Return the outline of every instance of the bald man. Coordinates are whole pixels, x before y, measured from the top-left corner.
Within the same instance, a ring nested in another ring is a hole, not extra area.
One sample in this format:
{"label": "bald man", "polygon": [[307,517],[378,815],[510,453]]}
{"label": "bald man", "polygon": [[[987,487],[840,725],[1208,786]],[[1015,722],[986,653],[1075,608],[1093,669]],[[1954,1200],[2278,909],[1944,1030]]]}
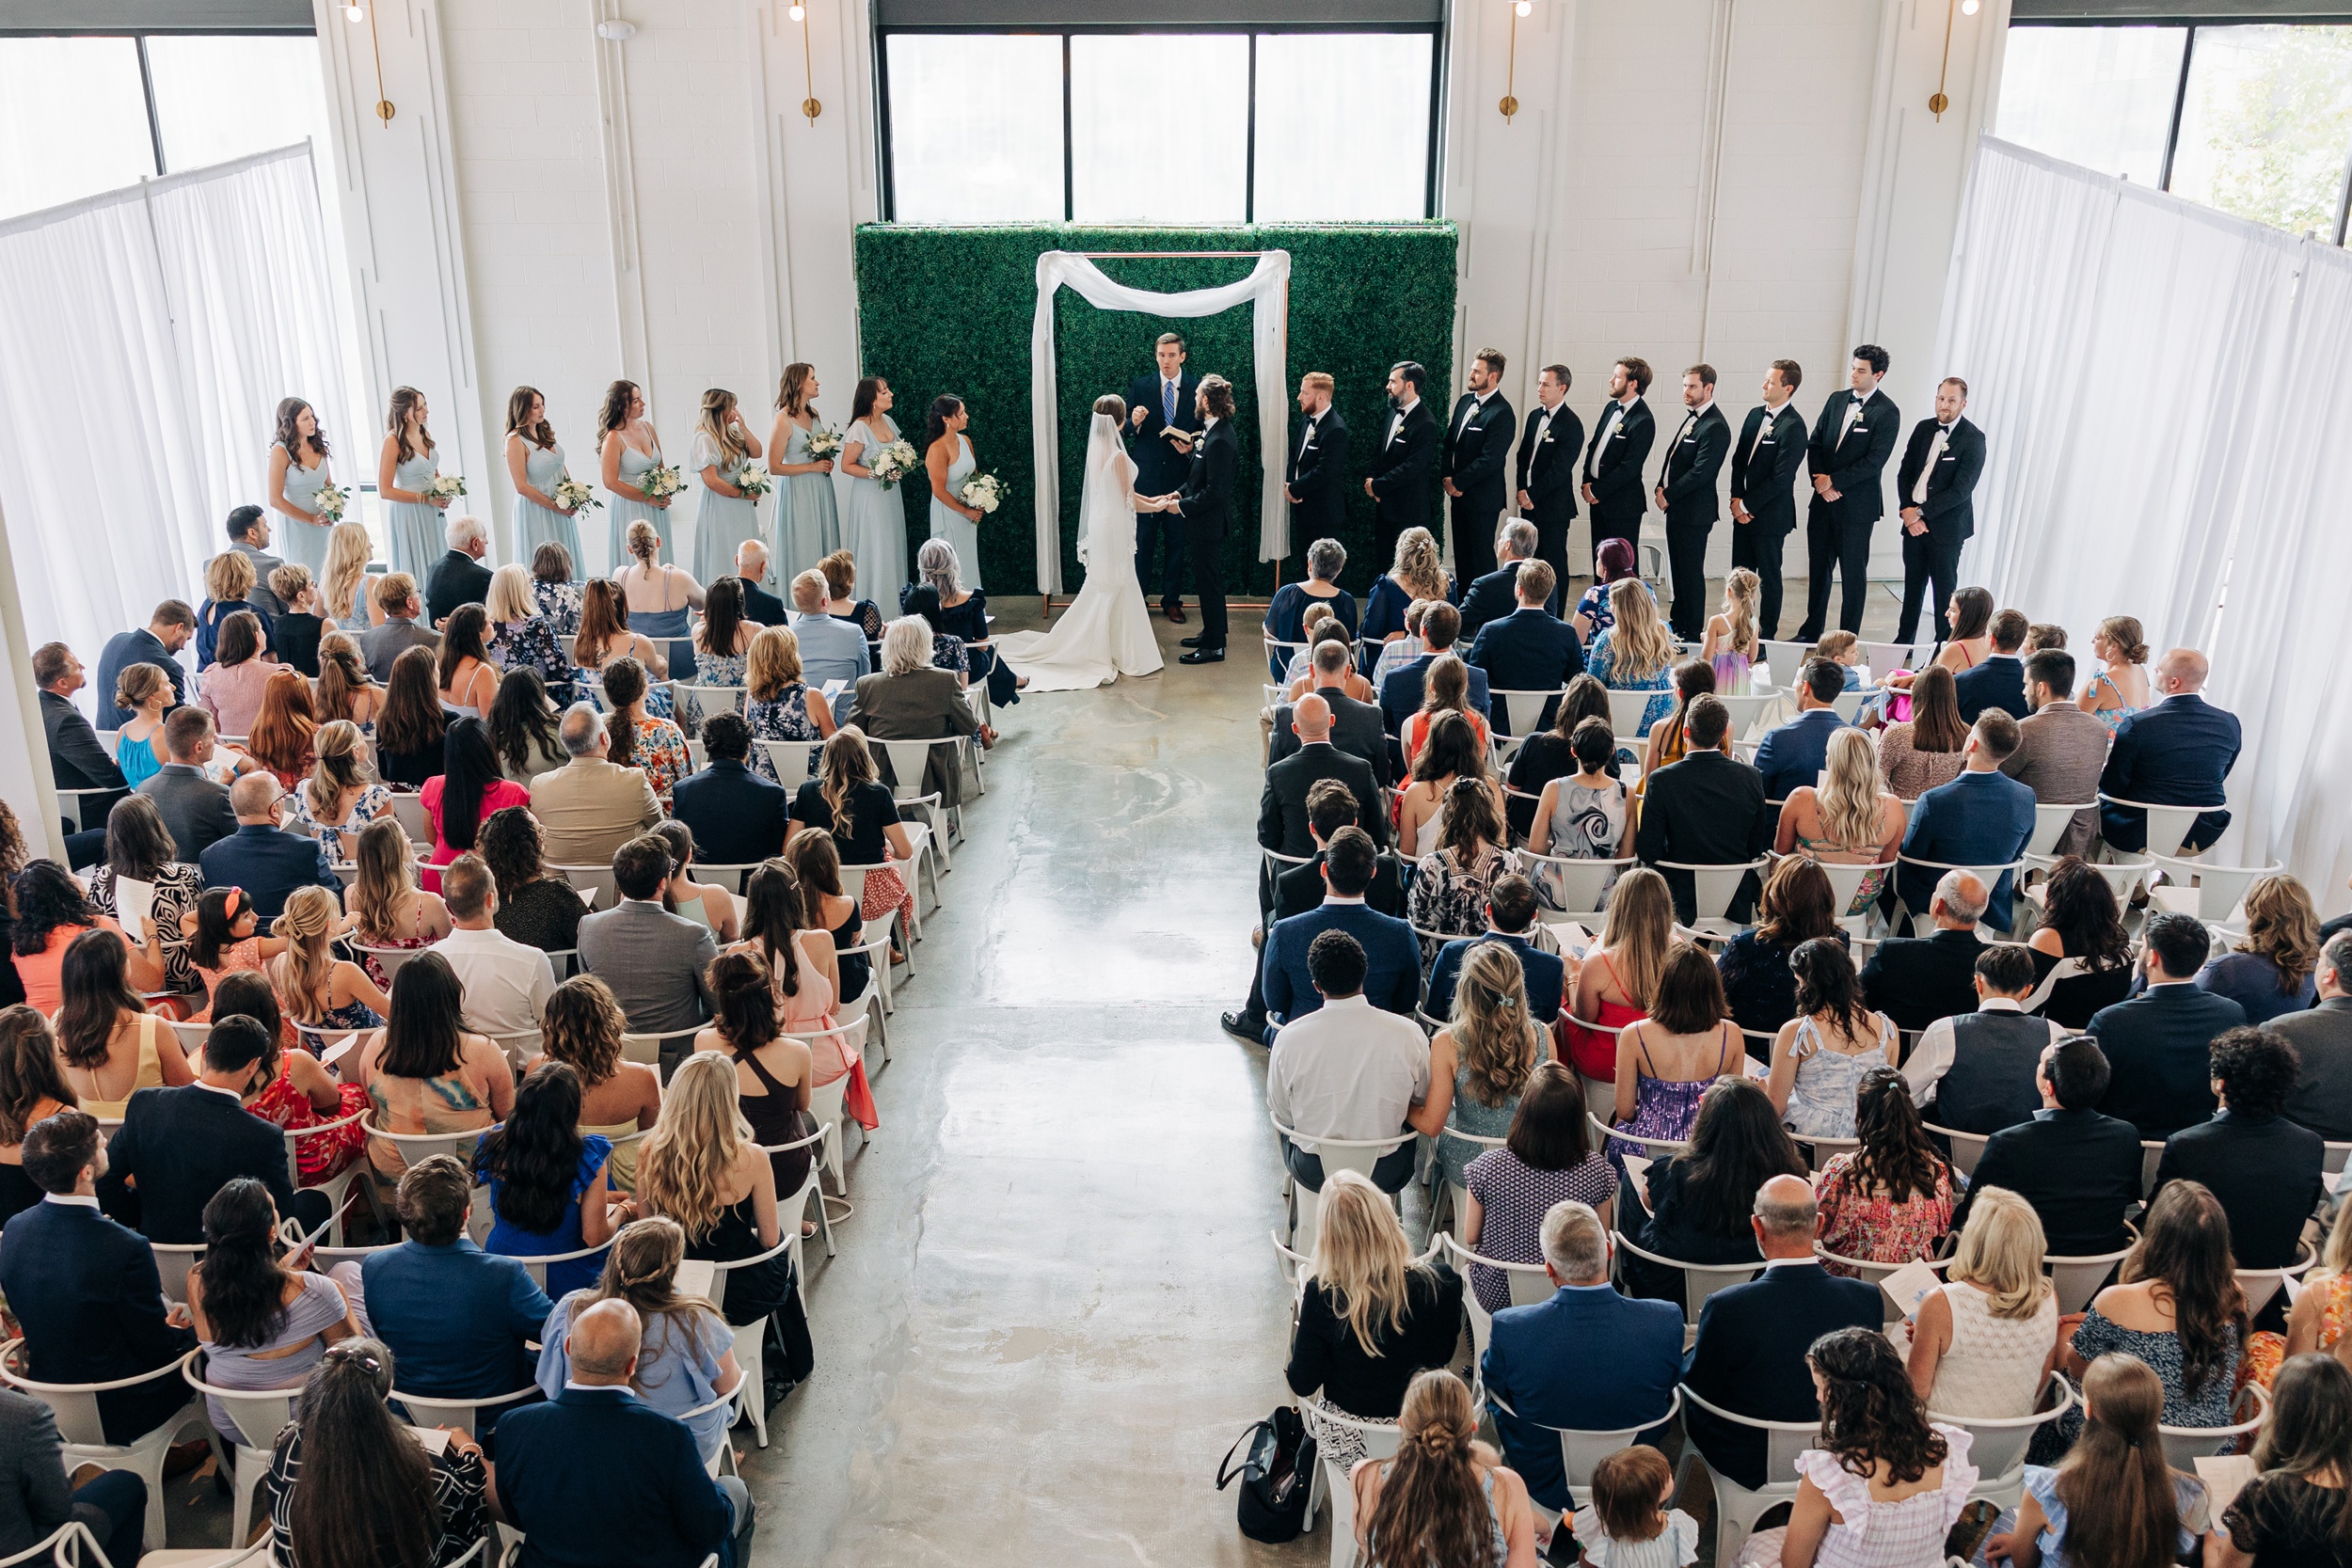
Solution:
{"label": "bald man", "polygon": [[264,927],[282,911],[288,895],[300,886],[318,885],[341,894],[342,885],[322,842],[279,831],[278,808],[282,793],[276,778],[265,771],[241,776],[230,789],[229,802],[238,823],[237,832],[208,846],[199,858],[206,887],[240,887],[251,900],[255,914]]}
{"label": "bald man", "polygon": [[[2117,727],[2099,786],[2102,796],[2143,805],[2210,806],[2196,818],[2181,853],[2194,853],[2214,844],[2231,821],[2226,801],[2227,780],[2243,744],[2237,717],[2207,702],[2201,693],[2210,673],[2207,658],[2196,650],[2177,647],[2166,653],[2151,673],[2152,705],[2127,717]],[[2173,845],[2149,845],[2145,811],[2102,802],[2101,833],[2109,847],[2121,851],[2173,853]]]}
{"label": "bald man", "polygon": [[[1313,785],[1326,778],[1344,783],[1359,802],[1361,825],[1380,848],[1387,847],[1387,825],[1373,765],[1336,747],[1331,740],[1332,711],[1329,703],[1318,692],[1309,692],[1290,707],[1290,722],[1299,749],[1266,769],[1259,826],[1261,847],[1300,861],[1316,853],[1310,828],[1307,798]],[[1272,879],[1262,877],[1262,903],[1271,908]]]}

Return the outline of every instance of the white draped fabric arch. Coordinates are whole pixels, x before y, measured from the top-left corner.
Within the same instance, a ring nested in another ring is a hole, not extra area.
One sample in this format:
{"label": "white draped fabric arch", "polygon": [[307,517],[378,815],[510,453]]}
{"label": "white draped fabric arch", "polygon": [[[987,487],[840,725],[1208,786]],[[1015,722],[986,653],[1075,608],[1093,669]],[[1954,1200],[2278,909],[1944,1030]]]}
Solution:
{"label": "white draped fabric arch", "polygon": [[1172,293],[1136,289],[1114,281],[1082,254],[1055,250],[1039,255],[1036,270],[1038,294],[1032,334],[1032,413],[1038,580],[1041,594],[1062,593],[1058,481],[1058,408],[1053,297],[1066,284],[1096,308],[1182,318],[1208,317],[1249,301],[1254,307],[1252,337],[1263,479],[1259,560],[1279,562],[1289,554],[1289,508],[1279,457],[1287,444],[1286,292],[1292,257],[1281,249],[1262,253],[1248,277],[1221,287]]}

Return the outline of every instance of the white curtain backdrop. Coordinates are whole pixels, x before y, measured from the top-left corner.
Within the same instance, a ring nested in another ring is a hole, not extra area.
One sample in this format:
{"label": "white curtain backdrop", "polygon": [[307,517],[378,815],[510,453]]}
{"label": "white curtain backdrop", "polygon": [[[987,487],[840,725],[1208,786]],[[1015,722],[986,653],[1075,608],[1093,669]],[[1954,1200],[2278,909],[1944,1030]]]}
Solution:
{"label": "white curtain backdrop", "polygon": [[160,599],[199,597],[203,563],[226,546],[225,514],[238,503],[266,504],[266,448],[276,402],[289,393],[311,399],[326,424],[342,478],[366,469],[367,435],[349,413],[308,144],[159,181],[0,224],[0,495],[30,642],[64,640],[93,668],[106,638],[145,623]]}
{"label": "white curtain backdrop", "polygon": [[1254,305],[1252,339],[1263,477],[1259,560],[1279,562],[1289,554],[1289,509],[1279,455],[1287,443],[1286,291],[1292,260],[1286,251],[1263,252],[1249,276],[1223,287],[1170,293],[1136,289],[1115,282],[1083,255],[1055,250],[1039,255],[1036,272],[1038,293],[1032,338],[1032,410],[1038,578],[1041,594],[1062,593],[1058,483],[1058,419],[1053,300],[1057,289],[1066,284],[1097,308],[1191,319],[1213,315],[1248,301]]}
{"label": "white curtain backdrop", "polygon": [[2213,657],[2208,695],[2241,717],[2247,745],[2230,783],[2234,821],[2217,854],[2227,863],[2284,860],[2326,908],[2343,908],[2348,832],[2322,806],[2321,785],[2352,760],[2352,725],[2326,700],[2352,545],[2324,499],[2352,486],[2352,398],[2343,367],[2352,360],[2352,261],[2342,252],[1987,137],[1979,141],[1948,282],[1938,365],[1972,385],[1969,417],[1985,430],[1989,452],[1961,576],[2033,616],[2067,626],[2079,669],[2088,670],[2090,635],[2106,615],[2138,616],[2154,649],[2194,645]]}

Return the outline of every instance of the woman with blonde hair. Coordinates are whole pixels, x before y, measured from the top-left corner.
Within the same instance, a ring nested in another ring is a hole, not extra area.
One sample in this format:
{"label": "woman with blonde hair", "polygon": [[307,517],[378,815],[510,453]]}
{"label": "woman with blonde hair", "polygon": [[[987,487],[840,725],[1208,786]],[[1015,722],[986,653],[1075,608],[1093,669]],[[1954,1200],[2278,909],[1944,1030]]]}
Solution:
{"label": "woman with blonde hair", "polygon": [[1672,895],[1662,876],[1649,867],[1636,867],[1618,878],[1611,892],[1604,927],[1596,943],[1586,951],[1577,975],[1573,1001],[1555,1026],[1564,1054],[1586,1080],[1613,1083],[1621,1030],[1648,1015],[1674,943]]}
{"label": "woman with blonde hair", "polygon": [[374,683],[353,635],[338,631],[323,635],[319,645],[320,673],[313,686],[313,712],[322,726],[341,721],[354,723],[361,736],[372,739],[388,697],[384,688]]}
{"label": "woman with blonde hair", "polygon": [[391,572],[409,574],[421,582],[442,554],[445,539],[443,515],[452,498],[427,495],[426,488],[438,475],[437,447],[426,427],[427,403],[421,391],[403,386],[393,390],[387,417],[387,435],[379,455],[378,494],[385,506],[385,528],[389,538]]}
{"label": "woman with blonde hair", "polygon": [[334,629],[358,634],[369,630],[373,620],[366,591],[369,563],[373,555],[373,543],[365,525],[353,519],[337,523],[328,535],[325,561],[318,575],[321,612],[329,619]]}
{"label": "woman with blonde hair", "polygon": [[1476,936],[1486,928],[1486,907],[1495,882],[1513,868],[1502,815],[1492,779],[1457,778],[1445,794],[1442,824],[1433,848],[1420,858],[1406,900],[1410,925],[1431,934],[1422,937],[1423,963],[1431,961],[1446,937]]}
{"label": "woman with blonde hair", "polygon": [[542,612],[530,568],[511,562],[495,569],[485,607],[493,634],[487,645],[491,662],[508,671],[526,668],[536,671],[545,686],[564,686],[573,679],[573,666],[564,656],[552,625]]}
{"label": "woman with blonde hair", "polygon": [[[358,876],[346,894],[350,930],[358,942],[370,947],[415,950],[447,938],[453,926],[440,895],[423,890],[419,886],[415,851],[405,829],[389,816],[373,820],[360,832],[354,858]],[[373,956],[364,956],[364,966],[377,985],[389,988],[390,979]]]}
{"label": "woman with blonde hair", "polygon": [[[218,657],[217,641],[228,618],[240,611],[251,611],[262,618],[267,613],[250,599],[259,577],[251,558],[232,549],[212,558],[205,569],[206,598],[199,609],[195,636],[199,674],[211,668]],[[266,647],[267,619],[262,623],[262,644]]]}
{"label": "woman with blonde hair", "polygon": [[797,637],[789,627],[763,627],[753,637],[746,658],[746,698],[744,717],[755,740],[751,764],[761,776],[779,783],[774,762],[759,740],[822,742],[835,733],[836,723],[824,695],[804,681]]}
{"label": "woman with blonde hair", "polygon": [[1315,1421],[1323,1410],[1361,1421],[1394,1421],[1414,1373],[1448,1363],[1459,1331],[1462,1280],[1454,1271],[1416,1263],[1390,1199],[1360,1172],[1327,1172],[1322,1187],[1313,1261],[1305,1279],[1285,1375],[1327,1456],[1345,1465],[1364,1453],[1363,1438],[1351,1429]]}
{"label": "woman with blonde hair", "polygon": [[346,721],[337,721],[317,730],[311,774],[293,790],[293,824],[319,841],[330,860],[340,863],[355,859],[357,839],[369,822],[389,816],[392,811],[392,791],[370,776],[358,728]]}
{"label": "woman with blonde hair", "polygon": [[580,1078],[582,1094],[580,1132],[604,1137],[612,1146],[610,1180],[613,1192],[633,1192],[636,1159],[641,1141],[633,1135],[656,1125],[661,1099],[659,1072],[655,1066],[627,1061],[623,1056],[626,1016],[604,980],[583,974],[559,984],[542,1010],[542,1047],[547,1057],[569,1066]]}
{"label": "woman with blonde hair", "polygon": [[158,772],[169,760],[164,731],[164,717],[174,697],[169,680],[158,666],[144,662],[126,665],[119,673],[113,698],[116,706],[133,711],[134,718],[119,729],[115,757],[128,785],[135,790],[145,780]]}
{"label": "woman with blonde hair", "polygon": [[[1780,813],[1774,842],[1775,854],[1796,855],[1825,863],[1846,865],[1883,865],[1895,860],[1909,821],[1900,800],[1883,788],[1877,751],[1866,731],[1850,726],[1834,731],[1827,747],[1824,783],[1792,788]],[[1863,914],[1883,891],[1888,873],[1881,870],[1864,878],[1841,914]]]}
{"label": "woman with blonde hair", "polygon": [[516,386],[507,403],[503,456],[512,493],[512,519],[518,548],[527,556],[544,543],[553,543],[577,555],[580,546],[576,516],[580,508],[561,505],[554,492],[567,474],[564,449],[558,442],[547,416],[544,396],[533,387]]}
{"label": "woman with blonde hair", "polygon": [[1971,728],[1962,718],[1953,673],[1939,664],[1919,673],[1910,685],[1911,719],[1888,724],[1880,737],[1879,759],[1887,790],[1905,801],[1915,800],[1927,790],[1953,781],[1965,766],[1964,749]]}
{"label": "woman with blonde hair", "polygon": [[[691,674],[691,642],[682,653],[677,646],[691,637],[690,611],[706,604],[705,589],[696,577],[675,565],[657,563],[656,555],[664,543],[652,525],[642,520],[630,523],[624,538],[630,560],[613,571],[610,579],[619,588],[626,613],[618,623],[623,629],[633,629],[667,651],[661,669],[688,679]],[[588,637],[588,626],[584,606],[581,639]],[[706,495],[709,504],[726,504],[723,499]],[[731,555],[723,572],[732,570]],[[748,500],[735,503],[749,508]]]}
{"label": "woman with blonde hair", "polygon": [[265,963],[265,970],[287,1017],[317,1033],[376,1028],[390,1007],[383,989],[358,965],[336,957],[333,944],[343,926],[332,894],[322,888],[303,887],[288,895],[283,912],[272,922],[269,934],[286,942],[286,950]]}
{"label": "woman with blonde hair", "polygon": [[1756,623],[1760,580],[1755,572],[1745,567],[1734,567],[1725,578],[1724,610],[1708,621],[1700,655],[1713,668],[1718,694],[1747,695],[1751,689],[1750,669],[1761,653]]}
{"label": "woman with blonde hair", "polygon": [[839,546],[841,535],[833,479],[834,460],[811,454],[807,439],[821,424],[814,403],[821,388],[813,365],[796,360],[784,369],[774,406],[777,411],[768,447],[775,456],[773,471],[781,479],[771,528],[772,553],[787,580],[812,566]]}
{"label": "woman with blonde hair", "polygon": [[1393,641],[1406,635],[1405,610],[1415,601],[1444,601],[1449,582],[1435,538],[1428,529],[1415,526],[1397,534],[1391,566],[1375,583],[1365,608],[1361,634],[1365,641]]}
{"label": "woman with blonde hair", "polygon": [[2146,666],[2151,653],[2139,620],[2130,616],[2111,616],[2101,622],[2091,640],[2091,652],[2105,666],[2082,689],[2075,705],[2113,730],[2126,718],[2147,706],[2151,696]]}
{"label": "woman with blonde hair", "polygon": [[[658,643],[632,628],[629,606],[624,591],[612,579],[590,580],[583,589],[580,626],[569,650],[576,667],[571,678],[580,689],[590,690],[608,666],[622,658],[636,658],[655,681],[665,681],[668,675],[667,642]],[[668,686],[655,686],[648,700],[649,711],[662,717],[674,717],[673,699]]]}
{"label": "woman with blonde hair", "polygon": [[260,704],[247,732],[246,752],[276,776],[281,788],[292,789],[311,768],[314,760],[313,737],[317,729],[309,681],[294,668],[280,665],[262,686]]}
{"label": "woman with blonde hair", "polygon": [[2208,962],[2196,977],[2198,989],[2239,1003],[2249,1025],[2260,1025],[2280,1016],[2308,1009],[2317,1002],[2315,976],[2320,954],[2320,920],[2309,892],[2296,877],[2281,873],[2258,878],[2245,895],[2246,931],[2224,956]]}
{"label": "woman with blonde hair", "polygon": [[763,448],[743,419],[736,394],[715,387],[703,393],[690,460],[691,468],[703,486],[698,507],[693,577],[706,585],[732,573],[737,547],[744,541],[760,537],[757,500],[739,483],[763,456]]}
{"label": "woman with blonde hair", "polygon": [[1611,585],[1609,597],[1613,624],[1597,635],[1586,656],[1585,669],[1611,689],[1660,692],[1647,703],[1637,731],[1644,735],[1672,709],[1674,700],[1669,690],[1675,643],[1648,589],[1638,578],[1628,577]]}
{"label": "woman with blonde hair", "polygon": [[1398,1420],[1402,1440],[1391,1459],[1359,1458],[1350,1468],[1357,1542],[1367,1562],[1440,1568],[1536,1568],[1535,1513],[1524,1481],[1475,1434],[1480,1421],[1468,1389],[1451,1370],[1434,1370],[1416,1375],[1404,1397]]}
{"label": "woman with blonde hair", "polygon": [[1495,942],[1473,944],[1463,960],[1448,1021],[1430,1040],[1430,1086],[1423,1103],[1409,1110],[1407,1119],[1417,1132],[1438,1139],[1438,1155],[1449,1185],[1466,1186],[1465,1167],[1486,1148],[1446,1134],[1457,1131],[1486,1138],[1501,1138],[1510,1130],[1532,1070],[1545,1058],[1549,1041],[1531,1015],[1522,963],[1513,951]]}
{"label": "woman with blonde hair", "polygon": [[1999,1419],[2024,1416],[2033,1411],[2055,1361],[2058,1311],[2053,1289],[2042,1273],[2046,1243],[2039,1217],[2024,1197],[2005,1188],[1988,1187],[1975,1192],[1946,1283],[1922,1300],[1914,1318],[1908,1366],[1914,1386],[1931,1410],[1966,1418]]}
{"label": "woman with blonde hair", "polygon": [[[600,482],[608,496],[609,562],[615,572],[630,558],[631,548],[626,542],[627,531],[639,522],[646,522],[650,532],[672,505],[672,496],[654,497],[643,487],[649,471],[663,464],[660,437],[648,415],[648,404],[639,385],[624,378],[610,383],[599,406],[596,430]],[[663,547],[657,532],[654,547]]]}

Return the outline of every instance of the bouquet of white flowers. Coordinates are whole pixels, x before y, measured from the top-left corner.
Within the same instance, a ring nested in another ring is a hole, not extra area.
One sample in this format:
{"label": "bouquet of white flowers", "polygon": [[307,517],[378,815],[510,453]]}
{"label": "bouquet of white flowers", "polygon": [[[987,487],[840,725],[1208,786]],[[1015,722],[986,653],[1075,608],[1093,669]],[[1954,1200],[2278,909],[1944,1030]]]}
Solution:
{"label": "bouquet of white flowers", "polygon": [[891,442],[879,448],[868,466],[873,475],[885,489],[893,487],[898,481],[914,471],[921,465],[913,445],[903,439]]}
{"label": "bouquet of white flowers", "polygon": [[462,475],[437,473],[424,486],[421,493],[430,500],[437,499],[453,500],[468,493],[466,482]]}
{"label": "bouquet of white flowers", "polygon": [[845,443],[844,433],[818,424],[812,426],[805,438],[806,448],[811,461],[830,460],[837,458]]}
{"label": "bouquet of white flowers", "polygon": [[1008,487],[994,473],[976,473],[965,480],[958,492],[961,499],[985,515],[993,514],[999,508]]}
{"label": "bouquet of white flowers", "polygon": [[321,521],[331,526],[341,522],[348,502],[348,491],[330,483],[322,486],[315,496],[315,506]]}
{"label": "bouquet of white flowers", "polygon": [[559,509],[576,512],[583,509],[601,508],[603,503],[596,498],[593,487],[585,482],[575,479],[566,472],[559,481],[552,492],[552,497]]}
{"label": "bouquet of white flowers", "polygon": [[770,493],[772,487],[772,477],[764,467],[747,462],[739,467],[731,477],[731,482],[741,491],[744,498],[755,501]]}
{"label": "bouquet of white flowers", "polygon": [[675,466],[658,465],[645,470],[640,479],[639,485],[649,498],[658,499],[669,498],[681,492],[685,487],[684,478]]}

